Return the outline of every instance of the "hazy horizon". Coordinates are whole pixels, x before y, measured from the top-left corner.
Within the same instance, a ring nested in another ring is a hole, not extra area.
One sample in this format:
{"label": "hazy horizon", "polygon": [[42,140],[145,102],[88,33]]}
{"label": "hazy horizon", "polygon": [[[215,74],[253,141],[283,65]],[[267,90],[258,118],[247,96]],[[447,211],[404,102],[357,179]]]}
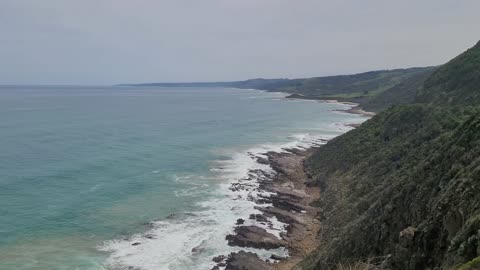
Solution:
{"label": "hazy horizon", "polygon": [[138,1],[90,0],[78,2],[54,0],[38,1],[31,0],[21,1],[7,0],[0,3],[1,50],[0,85],[113,85],[125,83],[226,81],[234,81],[255,78],[295,78],[351,74],[377,70],[441,65],[479,41],[473,34],[480,23],[476,11],[480,9],[480,1],[403,1],[399,3],[388,3],[378,0],[337,2],[305,0],[300,3],[285,0],[245,1],[238,2],[213,0],[201,1]]}
{"label": "hazy horizon", "polygon": [[[320,75],[308,77],[298,77],[292,78],[270,77],[266,78],[260,77],[254,77],[235,80],[214,80],[192,81],[156,81],[134,82],[128,82],[109,84],[0,84],[0,87],[7,87],[11,86],[15,87],[18,86],[20,87],[25,86],[48,87],[94,87],[131,86],[146,84],[166,83],[178,84],[187,83],[215,83],[241,81],[245,81],[253,79],[302,79],[317,77],[339,76],[346,75],[352,75],[370,72],[382,71],[382,69],[378,69],[376,70],[369,70],[357,72],[349,73],[338,74]],[[422,68],[434,67],[434,66],[420,66],[416,67],[394,68],[396,69]],[[157,87],[159,86],[152,85],[152,87]],[[144,86],[148,88],[148,85]],[[384,71],[388,69],[383,69]],[[393,70],[392,68],[388,70]]]}

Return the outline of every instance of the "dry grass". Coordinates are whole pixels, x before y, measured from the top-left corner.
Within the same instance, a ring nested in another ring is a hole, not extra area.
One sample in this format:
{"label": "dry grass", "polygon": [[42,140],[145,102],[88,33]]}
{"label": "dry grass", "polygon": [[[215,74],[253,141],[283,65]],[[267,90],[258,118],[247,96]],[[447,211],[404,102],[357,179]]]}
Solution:
{"label": "dry grass", "polygon": [[374,259],[370,259],[365,262],[361,262],[361,261],[353,263],[354,264],[343,264],[341,263],[336,266],[335,270],[383,270],[383,268],[384,267],[378,266],[384,264],[382,263],[378,263],[380,264],[373,263]]}
{"label": "dry grass", "polygon": [[379,270],[379,268],[378,267],[374,265],[369,263],[358,262],[353,264],[348,265],[340,264],[337,266],[336,270]]}

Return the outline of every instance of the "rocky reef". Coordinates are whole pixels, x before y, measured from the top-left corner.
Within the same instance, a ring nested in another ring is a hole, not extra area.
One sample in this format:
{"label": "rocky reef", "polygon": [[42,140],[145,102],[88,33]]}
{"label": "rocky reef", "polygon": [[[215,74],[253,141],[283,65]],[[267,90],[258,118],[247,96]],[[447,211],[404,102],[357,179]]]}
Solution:
{"label": "rocky reef", "polygon": [[[261,269],[290,269],[304,258],[309,252],[314,250],[319,227],[319,223],[316,218],[318,209],[309,205],[317,199],[320,191],[318,187],[305,185],[310,178],[304,172],[303,161],[312,154],[315,148],[308,149],[287,149],[281,153],[269,152],[258,158],[257,162],[268,165],[275,172],[268,177],[269,173],[259,170],[255,170],[250,172],[262,177],[254,177],[260,184],[258,189],[269,194],[269,196],[251,197],[257,204],[258,213],[252,213],[247,220],[239,219],[233,233],[225,237],[229,245],[239,247],[270,250],[282,248],[288,250],[288,257],[273,254],[266,260],[261,259],[253,252],[241,251],[217,256],[212,259],[216,264],[213,269],[248,269],[252,270]],[[231,189],[235,191],[242,191],[249,188],[248,183],[233,183]],[[275,234],[272,219],[284,224],[284,230]],[[257,225],[244,225],[252,222]]]}

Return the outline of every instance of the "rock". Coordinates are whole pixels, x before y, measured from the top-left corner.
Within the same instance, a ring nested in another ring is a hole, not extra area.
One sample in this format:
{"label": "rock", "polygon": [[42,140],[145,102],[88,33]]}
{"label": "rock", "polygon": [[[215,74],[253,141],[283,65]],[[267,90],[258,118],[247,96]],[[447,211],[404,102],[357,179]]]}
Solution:
{"label": "rock", "polygon": [[268,222],[267,217],[263,216],[265,215],[259,214],[251,214],[249,217],[250,219],[255,220],[259,222]]}
{"label": "rock", "polygon": [[303,149],[293,148],[288,148],[284,150],[293,154],[299,155],[303,155],[304,151]]}
{"label": "rock", "polygon": [[259,227],[253,226],[240,226],[235,228],[235,235],[227,235],[226,239],[231,247],[232,246],[248,247],[268,249],[273,249],[281,247],[285,245],[285,243],[283,240],[279,240],[276,236],[268,232],[264,229]]}
{"label": "rock", "polygon": [[263,212],[266,216],[275,216],[278,220],[282,222],[290,225],[298,222],[297,220],[291,212],[284,210],[271,207],[266,207],[268,208],[259,208],[259,210]]}
{"label": "rock", "polygon": [[406,228],[399,233],[399,244],[403,247],[407,247],[413,244],[413,240],[417,229],[411,226]]}
{"label": "rock", "polygon": [[240,218],[241,219],[237,219],[236,225],[240,225],[244,224],[245,220]]}
{"label": "rock", "polygon": [[274,254],[273,253],[270,257],[270,259],[279,261],[284,259],[285,258]]}
{"label": "rock", "polygon": [[[305,182],[305,186],[308,187],[314,187],[318,186],[318,183],[316,181],[312,180],[308,180],[306,181]],[[321,189],[322,191],[325,189]]]}
{"label": "rock", "polygon": [[145,238],[150,239],[155,239],[155,236],[151,234],[148,234],[144,236]]}
{"label": "rock", "polygon": [[269,165],[270,164],[269,160],[262,157],[257,157],[256,162],[257,160],[257,163],[265,165]]}
{"label": "rock", "polygon": [[448,234],[448,239],[451,240],[462,227],[464,222],[464,218],[460,211],[449,211],[443,218],[443,225],[446,230],[447,230]]}
{"label": "rock", "polygon": [[220,255],[215,257],[211,260],[217,263],[219,263],[223,261],[227,258],[225,255]]}
{"label": "rock", "polygon": [[301,206],[292,203],[287,200],[279,199],[274,199],[273,202],[273,206],[282,209],[296,212],[300,212],[304,211],[304,208]]}
{"label": "rock", "polygon": [[271,202],[270,198],[266,198],[260,197],[260,198],[255,200],[255,202],[259,205],[266,204],[270,204]]}
{"label": "rock", "polygon": [[203,249],[205,248],[203,248],[199,246],[192,248],[191,252],[194,253],[200,253],[205,250]]}
{"label": "rock", "polygon": [[142,244],[140,242],[136,242],[131,244],[132,246],[136,246]]}
{"label": "rock", "polygon": [[230,253],[225,270],[267,270],[272,269],[270,265],[262,260],[254,253],[242,251],[237,252],[239,253]]}

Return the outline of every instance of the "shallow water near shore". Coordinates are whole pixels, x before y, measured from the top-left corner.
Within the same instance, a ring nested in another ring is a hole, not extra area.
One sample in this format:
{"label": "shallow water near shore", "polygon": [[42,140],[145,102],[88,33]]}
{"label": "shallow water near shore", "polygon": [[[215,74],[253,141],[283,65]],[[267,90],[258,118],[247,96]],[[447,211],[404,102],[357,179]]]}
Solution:
{"label": "shallow water near shore", "polygon": [[[257,168],[269,171],[264,165],[256,163],[252,156],[267,151],[279,151],[283,148],[309,146],[324,138],[334,137],[350,129],[343,124],[363,122],[363,116],[334,112],[348,105],[284,99],[284,94],[250,90],[211,88],[58,87],[11,87],[1,86],[0,91],[0,213],[0,269],[122,269],[130,266],[142,269],[208,269],[211,265],[211,258],[223,252],[240,249],[226,246],[225,235],[233,230],[236,220],[252,212],[253,202],[233,197],[228,188],[232,182],[247,177],[248,171]],[[280,249],[269,252],[284,255],[289,252]],[[282,225],[279,221],[273,228],[279,232]]]}

